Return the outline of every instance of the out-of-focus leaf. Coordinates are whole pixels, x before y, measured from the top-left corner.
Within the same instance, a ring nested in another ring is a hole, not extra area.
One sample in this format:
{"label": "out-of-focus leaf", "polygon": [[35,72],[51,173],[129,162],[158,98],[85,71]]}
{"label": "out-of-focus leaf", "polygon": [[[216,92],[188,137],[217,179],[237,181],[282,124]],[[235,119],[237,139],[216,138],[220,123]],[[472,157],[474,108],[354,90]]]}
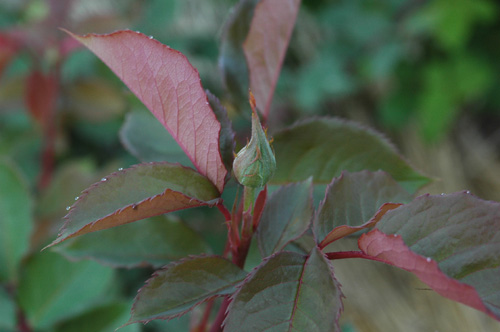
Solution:
{"label": "out-of-focus leaf", "polygon": [[411,201],[412,196],[407,192],[388,174],[382,171],[374,172],[364,171],[353,173],[343,172],[340,177],[334,179],[327,188],[325,198],[320,205],[317,216],[314,222],[314,230],[317,241],[321,243],[320,247],[323,247],[338,238],[339,234],[334,237],[330,236],[333,229],[342,225],[353,226],[359,226],[368,221],[375,215],[377,211],[383,204],[388,202],[395,203],[406,203]]}
{"label": "out-of-focus leaf", "polygon": [[[69,332],[67,331],[76,332],[106,332],[113,331],[128,320],[130,308],[129,304],[121,303],[113,303],[101,307],[97,307],[75,318],[69,320],[59,325],[55,331],[56,332]],[[140,332],[140,325],[131,325],[120,329],[120,332]]]}
{"label": "out-of-focus leaf", "polygon": [[120,131],[120,139],[129,152],[140,160],[145,162],[158,161],[178,162],[186,166],[192,166],[192,163],[179,145],[165,129],[154,117],[147,113],[143,112],[130,112],[127,116],[125,121]]}
{"label": "out-of-focus leaf", "polygon": [[15,54],[18,48],[18,47],[13,39],[5,34],[1,33],[3,34],[0,34],[0,77],[3,72],[4,69]]}
{"label": "out-of-focus leaf", "polygon": [[45,74],[39,71],[33,71],[26,81],[26,101],[28,110],[33,117],[42,127],[46,127],[53,119],[53,114],[55,114],[55,110],[58,93],[58,81],[55,75],[51,74]]}
{"label": "out-of-focus leaf", "polygon": [[78,116],[88,121],[95,122],[101,122],[106,121],[123,113],[126,106],[124,96],[115,86],[104,80],[96,78],[91,78],[84,81],[81,81],[71,85],[67,92],[67,96],[72,107],[77,112]]}
{"label": "out-of-focus leaf", "polygon": [[70,262],[56,253],[44,252],[31,257],[26,263],[19,283],[18,296],[20,305],[27,317],[30,326],[36,329],[46,329],[58,322],[75,316],[91,308],[104,299],[107,289],[111,287],[113,280],[113,270],[90,261]]}
{"label": "out-of-focus leaf", "polygon": [[10,163],[5,160],[0,159],[0,281],[15,281],[17,277],[17,271],[22,258],[29,248],[29,241],[33,225],[32,210],[33,203],[27,185],[18,170]]}
{"label": "out-of-focus leaf", "polygon": [[266,257],[281,250],[290,242],[301,236],[308,228],[312,219],[314,211],[312,197],[312,178],[303,182],[292,184],[285,186],[274,192],[267,201],[263,211],[261,219],[257,229],[257,239],[260,251],[263,257]]}
{"label": "out-of-focus leaf", "polygon": [[129,324],[140,322],[146,323],[154,319],[169,319],[183,315],[197,305],[215,296],[231,295],[235,290],[235,286],[246,278],[246,273],[230,261],[218,256],[199,256],[185,259],[179,262],[169,264],[163,269],[156,272],[153,276],[139,292],[134,302]]}
{"label": "out-of-focus leaf", "polygon": [[223,81],[227,89],[235,101],[240,102],[246,102],[248,94],[248,70],[243,49],[243,44],[248,34],[255,7],[260,0],[240,0],[238,4],[233,8],[231,15],[224,26],[222,34],[219,59],[219,66],[222,72]]}
{"label": "out-of-focus leaf", "polygon": [[359,246],[362,251],[369,255],[416,274],[420,279],[441,295],[484,312],[500,321],[500,232],[500,203],[482,200],[467,193],[456,193],[451,195],[434,196],[428,195],[420,196],[410,203],[386,213],[377,225],[375,230],[361,236]]}
{"label": "out-of-focus leaf", "polygon": [[250,82],[250,88],[255,96],[257,107],[262,113],[266,119],[269,113],[273,95],[287,48],[291,37],[300,5],[301,0],[262,0],[256,5],[248,34],[243,46],[244,51],[247,62]]}
{"label": "out-of-focus leaf", "polygon": [[72,237],[125,224],[131,222],[177,210],[200,206],[215,204],[219,196],[217,188],[206,178],[195,171],[177,164],[164,162],[135,165],[131,168],[114,173],[95,184],[83,192],[72,207],[66,217],[66,221],[57,239],[48,246],[54,245]]}
{"label": "out-of-focus leaf", "polygon": [[313,176],[313,182],[317,184],[327,184],[331,182],[333,177],[339,176],[343,170],[353,172],[364,170],[382,170],[388,173],[407,190],[412,193],[425,184],[429,182],[429,179],[415,171],[398,153],[395,147],[379,133],[351,122],[333,118],[319,118],[298,123],[291,127],[275,134],[273,144],[276,154],[277,170],[270,183],[279,184],[300,181]]}
{"label": "out-of-focus leaf", "polygon": [[219,143],[221,155],[225,166],[228,171],[226,178],[226,182],[229,176],[232,169],[233,162],[234,158],[234,151],[236,143],[235,140],[235,134],[232,127],[232,124],[228,116],[226,108],[223,106],[218,98],[207,90],[206,92],[210,105],[214,112],[217,118],[221,125],[221,130],[219,139]]}
{"label": "out-of-focus leaf", "polygon": [[223,164],[219,150],[219,134],[221,127],[209,105],[206,95],[202,87],[198,71],[192,66],[183,54],[143,34],[127,30],[105,35],[99,35],[91,34],[84,36],[71,35],[87,47],[112,69],[115,73],[147,107],[165,127],[176,140],[189,157],[200,173],[204,175],[214,183],[221,193],[223,189],[225,178],[227,172]]}
{"label": "out-of-focus leaf", "polygon": [[280,332],[295,331],[326,332],[339,331],[338,321],[342,308],[340,284],[336,280],[333,274],[333,269],[330,263],[317,248],[314,248],[309,256],[288,252],[280,252],[268,258],[251,273],[235,294],[230,305],[225,323],[225,331],[253,332],[270,331]]}
{"label": "out-of-focus leaf", "polygon": [[16,323],[16,311],[14,302],[3,288],[0,288],[0,331],[14,331]]}
{"label": "out-of-focus leaf", "polygon": [[99,232],[95,232],[82,237],[73,238],[56,247],[57,251],[73,259],[90,258],[106,264],[122,267],[132,267],[145,265],[162,266],[174,260],[178,260],[187,256],[210,252],[210,248],[204,242],[203,238],[179,220],[171,219],[162,216],[158,216]]}

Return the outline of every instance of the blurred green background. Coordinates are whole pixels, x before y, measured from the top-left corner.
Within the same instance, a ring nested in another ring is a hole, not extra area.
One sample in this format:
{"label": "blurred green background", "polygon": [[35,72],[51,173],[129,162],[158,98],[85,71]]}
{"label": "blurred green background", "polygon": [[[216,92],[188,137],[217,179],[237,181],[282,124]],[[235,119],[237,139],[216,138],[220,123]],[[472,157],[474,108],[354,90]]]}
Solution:
{"label": "blurred green background", "polygon": [[[120,142],[120,131],[130,112],[144,112],[144,107],[100,61],[86,49],[73,47],[59,27],[81,34],[93,32],[103,33],[126,28],[140,31],[185,54],[200,73],[203,85],[222,100],[228,109],[236,130],[248,130],[248,106],[232,103],[223,85],[218,66],[219,47],[223,24],[237,0],[0,0],[0,208],[17,207],[10,212],[12,228],[30,234],[29,242],[13,250],[24,258],[0,275],[0,331],[16,331],[16,306],[25,310],[27,321],[39,331],[109,331],[126,322],[132,297],[153,270],[146,267],[135,269],[112,269],[87,260],[71,263],[57,254],[38,251],[56,237],[66,210],[82,190],[109,173],[139,162]],[[500,200],[500,6],[498,2],[486,0],[304,0],[277,88],[268,125],[271,132],[309,116],[338,116],[354,120],[384,132],[417,168],[436,180],[423,191],[434,193],[468,190],[485,199]],[[220,254],[224,228],[211,211],[199,210],[179,213],[175,216],[196,233],[205,233],[210,250]],[[134,324],[123,331],[186,331],[190,319],[185,317],[169,323],[152,323],[145,328]],[[353,318],[344,325],[345,331],[368,331]],[[481,325],[473,320],[473,325],[459,324],[455,331],[467,331]],[[42,300],[55,293],[64,294],[48,304]],[[55,281],[67,275],[71,282],[63,287]],[[32,106],[34,99],[53,107]],[[0,242],[12,237],[3,230]],[[81,293],[81,284],[88,285],[89,292]]]}

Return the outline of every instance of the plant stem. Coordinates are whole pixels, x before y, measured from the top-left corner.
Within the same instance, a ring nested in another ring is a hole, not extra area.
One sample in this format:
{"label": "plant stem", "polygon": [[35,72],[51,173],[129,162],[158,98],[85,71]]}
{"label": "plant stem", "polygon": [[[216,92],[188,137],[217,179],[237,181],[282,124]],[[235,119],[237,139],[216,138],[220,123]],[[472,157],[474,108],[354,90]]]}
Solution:
{"label": "plant stem", "polygon": [[214,302],[214,299],[212,299],[207,302],[202,319],[198,326],[195,330],[197,332],[205,332],[210,315],[210,313],[212,310]]}
{"label": "plant stem", "polygon": [[245,186],[244,189],[244,193],[243,197],[244,201],[244,211],[248,211],[251,207],[252,210],[250,211],[252,215],[253,214],[253,210],[254,198],[255,188]]}
{"label": "plant stem", "polygon": [[222,325],[224,321],[226,313],[228,307],[230,302],[229,297],[225,297],[220,308],[216,318],[209,332],[221,332],[222,330]]}
{"label": "plant stem", "polygon": [[339,259],[356,258],[361,258],[380,262],[387,263],[385,260],[372,256],[366,254],[361,251],[342,251],[338,252],[330,252],[325,254],[328,259],[333,260]]}

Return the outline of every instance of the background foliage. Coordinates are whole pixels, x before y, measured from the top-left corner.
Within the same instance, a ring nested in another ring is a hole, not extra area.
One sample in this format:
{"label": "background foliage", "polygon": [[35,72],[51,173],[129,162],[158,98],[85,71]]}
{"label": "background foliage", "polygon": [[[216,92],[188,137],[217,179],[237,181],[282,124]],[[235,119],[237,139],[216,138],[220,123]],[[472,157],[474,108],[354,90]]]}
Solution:
{"label": "background foliage", "polygon": [[[103,265],[87,260],[69,261],[57,254],[38,251],[56,236],[67,207],[82,190],[111,172],[135,164],[141,156],[127,152],[123,146],[136,146],[125,138],[135,121],[147,121],[144,107],[98,59],[85,49],[78,49],[66,55],[59,51],[64,38],[58,27],[71,28],[75,33],[104,32],[125,28],[141,31],[184,53],[200,72],[204,87],[220,97],[228,109],[236,131],[249,127],[249,110],[229,99],[225,93],[217,66],[221,27],[235,1],[227,0],[196,1],[192,0],[113,1],[1,0],[0,5],[0,192],[0,240],[4,248],[0,257],[0,331],[16,331],[16,311],[21,308],[28,324],[40,331],[107,331],[126,322],[134,293],[153,270],[132,259],[133,250],[121,259],[134,269],[113,269],[106,265],[106,248],[95,247],[98,253],[86,253],[84,241],[96,243],[123,239],[119,233],[93,234],[64,244],[64,254],[77,259],[99,254]],[[500,200],[500,180],[497,175],[500,165],[500,65],[498,61],[500,50],[500,7],[495,1],[481,0],[432,1],[412,0],[368,1],[358,0],[316,0],[303,3],[278,85],[269,126],[279,129],[307,115],[334,115],[359,121],[386,132],[413,162],[431,176],[444,180],[424,190],[437,192],[470,189],[482,198]],[[210,210],[203,209],[174,213],[161,228],[152,220],[146,221],[154,234],[182,233],[202,249],[176,246],[176,257],[158,257],[158,267],[189,253],[222,251],[225,229]],[[136,324],[125,327],[124,331],[169,331],[188,330],[189,318],[182,317],[171,322],[153,322],[145,327]],[[142,147],[140,151],[158,151],[178,162],[179,153],[171,142],[159,146]],[[10,55],[8,46],[1,43],[4,35],[27,36],[28,43],[16,46],[15,56]],[[47,96],[55,92],[52,112],[32,106],[37,94]],[[347,331],[363,331],[363,318],[346,316],[343,327]],[[247,263],[251,268],[259,258],[255,247]],[[483,324],[479,318],[471,318],[473,327]],[[57,89],[50,90],[52,80],[56,81]],[[68,282],[59,282],[62,272]],[[43,161],[48,154],[54,162]]]}

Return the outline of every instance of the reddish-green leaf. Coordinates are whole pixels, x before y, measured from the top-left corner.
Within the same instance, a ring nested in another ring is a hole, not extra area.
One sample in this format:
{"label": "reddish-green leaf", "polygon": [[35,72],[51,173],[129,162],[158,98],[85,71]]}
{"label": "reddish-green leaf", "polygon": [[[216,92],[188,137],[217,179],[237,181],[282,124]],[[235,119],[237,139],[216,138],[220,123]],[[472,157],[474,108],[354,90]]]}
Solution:
{"label": "reddish-green leaf", "polygon": [[76,236],[121,225],[149,217],[163,214],[169,212],[192,207],[215,204],[219,196],[217,188],[206,178],[195,171],[177,164],[162,162],[136,165],[129,169],[117,171],[89,188],[79,197],[66,216],[66,222],[57,238],[50,246]]}
{"label": "reddish-green leaf", "polygon": [[290,242],[301,236],[308,228],[312,219],[314,211],[312,196],[312,180],[302,182],[285,186],[273,193],[266,203],[262,215],[257,231],[257,239],[259,248],[263,258],[281,250]]}
{"label": "reddish-green leaf", "polygon": [[[355,232],[357,229],[343,226],[359,226],[368,221],[372,221],[366,225],[362,227],[373,226],[374,221],[380,218],[369,220],[375,215],[380,207],[386,202],[397,203],[405,203],[411,201],[411,195],[407,192],[387,173],[381,171],[375,172],[363,171],[354,173],[343,172],[340,177],[334,179],[327,188],[325,198],[320,205],[318,213],[314,223],[314,232],[318,242],[321,242],[320,247],[323,247],[342,236]],[[384,209],[388,209],[387,205]]]}
{"label": "reddish-green leaf", "polygon": [[398,153],[394,146],[379,133],[351,122],[333,118],[321,118],[301,122],[274,135],[274,146],[278,168],[271,182],[277,184],[301,181],[313,176],[314,184],[327,184],[331,182],[333,177],[339,176],[343,170],[353,172],[367,170],[375,171],[382,170],[388,173],[407,190],[412,193],[430,180],[413,169]]}
{"label": "reddish-green leaf", "polygon": [[170,319],[184,314],[197,305],[215,296],[231,295],[235,290],[235,286],[245,278],[246,273],[228,260],[218,256],[200,256],[186,259],[179,262],[169,264],[163,269],[155,273],[140,290],[135,300],[128,324],[139,322],[146,323],[154,319]]}
{"label": "reddish-green leaf", "polygon": [[187,256],[210,252],[210,249],[201,236],[179,220],[169,219],[163,216],[157,216],[100,232],[95,232],[82,237],[73,238],[56,247],[57,251],[73,259],[91,258],[103,263],[121,267],[132,267],[146,265],[150,265],[158,267]]}
{"label": "reddish-green leaf", "polygon": [[456,193],[451,195],[435,196],[425,195],[417,198],[413,202],[386,213],[374,230],[362,236],[359,241],[359,247],[367,254],[414,273],[424,282],[441,295],[483,311],[500,321],[500,239],[500,203],[485,201],[466,193]]}
{"label": "reddish-green leaf", "polygon": [[280,332],[304,332],[323,332],[340,331],[338,324],[338,319],[342,309],[340,284],[334,278],[333,269],[330,263],[317,248],[314,248],[309,256],[288,252],[280,252],[268,258],[250,274],[233,297],[225,323],[224,331],[253,332],[269,331]]}
{"label": "reddish-green leaf", "polygon": [[206,95],[201,85],[199,74],[183,54],[141,33],[126,30],[104,35],[91,34],[84,36],[71,35],[87,47],[112,69],[115,73],[146,106],[166,128],[187,154],[200,173],[206,176],[212,181],[221,193],[224,186],[224,180],[227,172],[223,164],[219,150],[219,134],[221,127],[209,105]]}
{"label": "reddish-green leaf", "polygon": [[248,35],[243,45],[244,52],[247,60],[250,83],[250,88],[255,96],[257,106],[266,118],[269,113],[272,99],[283,61],[293,30],[300,5],[300,0],[261,0],[254,9],[254,14]]}
{"label": "reddish-green leaf", "polygon": [[19,171],[9,162],[0,159],[0,282],[13,282],[17,279],[18,269],[22,258],[29,248],[29,242],[33,225],[33,213],[32,208],[33,204],[27,184]]}

